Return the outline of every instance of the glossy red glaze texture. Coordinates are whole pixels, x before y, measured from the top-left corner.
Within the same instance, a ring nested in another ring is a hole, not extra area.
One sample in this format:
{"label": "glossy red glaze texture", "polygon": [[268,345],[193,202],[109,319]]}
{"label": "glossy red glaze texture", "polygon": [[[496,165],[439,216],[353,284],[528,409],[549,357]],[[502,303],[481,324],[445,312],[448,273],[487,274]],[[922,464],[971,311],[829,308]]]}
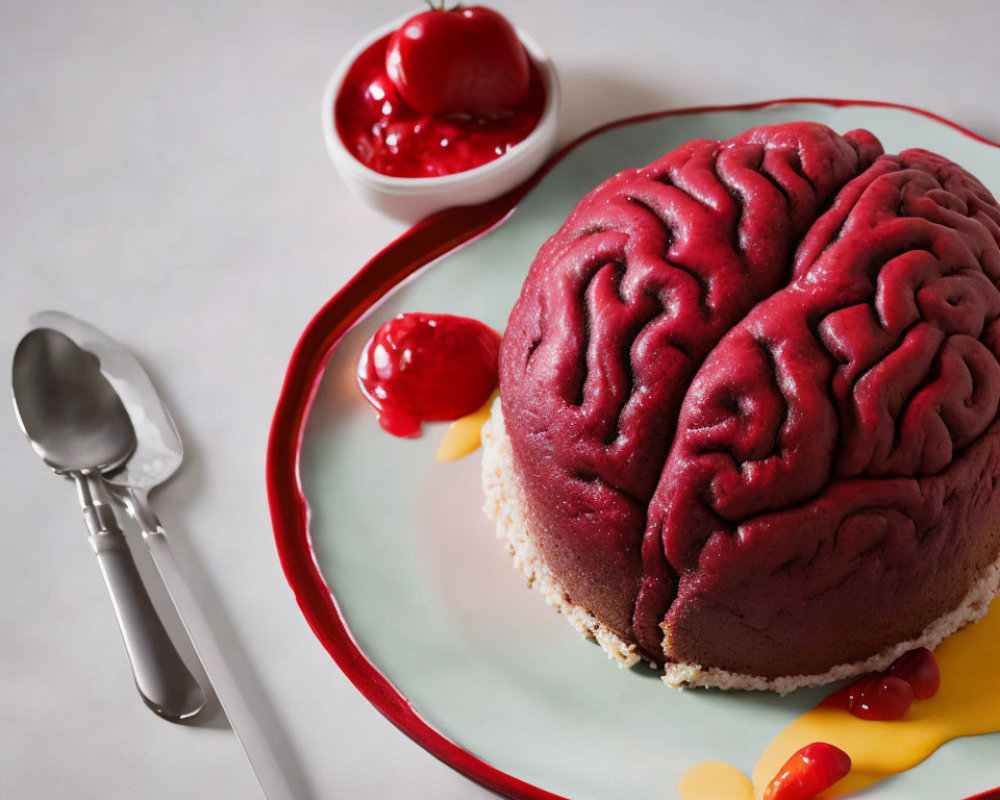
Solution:
{"label": "glossy red glaze texture", "polygon": [[386,431],[400,437],[419,436],[422,421],[453,420],[477,410],[490,396],[497,384],[497,361],[500,337],[496,331],[475,320],[451,315],[409,313],[400,315],[382,325],[364,347],[357,368],[358,381],[364,395],[378,412],[379,422]]}
{"label": "glossy red glaze texture", "polygon": [[434,9],[420,13],[403,24],[389,39],[385,58],[386,72],[401,95],[414,110],[425,115],[464,113],[476,116],[502,116],[518,105],[527,93],[530,79],[529,58],[513,26],[502,15],[491,9],[479,6],[459,7],[450,10]]}
{"label": "glossy red glaze texture", "polygon": [[528,136],[537,125],[544,109],[546,97],[542,75],[529,60],[529,87],[521,101],[501,114],[487,117],[460,113],[429,115],[414,110],[403,100],[384,69],[388,35],[364,51],[349,70],[335,102],[334,113],[337,133],[348,149],[362,164],[385,175],[410,178],[436,177],[460,172],[480,166],[499,157]]}
{"label": "glossy red glaze texture", "polygon": [[514,457],[541,554],[570,598],[652,659],[690,662],[763,677],[820,674],[912,637],[960,602],[973,579],[998,556],[994,521],[1000,517],[1000,438],[994,425],[1000,400],[1000,207],[977,179],[947,159],[920,149],[887,156],[870,132],[839,135],[822,125],[793,123],[751,130],[728,141],[694,140],[646,167],[623,171],[588,193],[540,251],[511,315],[501,350],[500,392]]}
{"label": "glossy red glaze texture", "polygon": [[816,742],[805,746],[792,755],[766,789],[762,800],[810,800],[845,776],[851,769],[851,760],[847,753],[831,744],[820,742]]}

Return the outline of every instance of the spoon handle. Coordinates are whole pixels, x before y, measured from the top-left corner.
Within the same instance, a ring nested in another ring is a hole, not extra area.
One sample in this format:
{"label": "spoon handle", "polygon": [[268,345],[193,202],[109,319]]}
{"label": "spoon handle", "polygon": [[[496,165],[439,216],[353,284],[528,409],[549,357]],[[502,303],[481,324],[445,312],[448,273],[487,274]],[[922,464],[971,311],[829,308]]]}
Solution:
{"label": "spoon handle", "polygon": [[206,699],[204,692],[184,663],[170,639],[147,593],[125,539],[98,477],[75,474],[75,478],[84,516],[91,534],[90,543],[95,553],[109,593],[131,666],[135,684],[146,705],[163,718],[174,722],[193,716],[204,706]]}

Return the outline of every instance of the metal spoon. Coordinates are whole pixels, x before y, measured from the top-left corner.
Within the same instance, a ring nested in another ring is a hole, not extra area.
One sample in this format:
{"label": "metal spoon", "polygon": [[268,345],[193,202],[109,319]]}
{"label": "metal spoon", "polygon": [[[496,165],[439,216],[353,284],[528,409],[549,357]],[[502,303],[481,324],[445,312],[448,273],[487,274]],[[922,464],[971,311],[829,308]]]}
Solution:
{"label": "metal spoon", "polygon": [[74,479],[83,512],[125,644],[137,689],[147,705],[159,715],[174,722],[192,716],[206,704],[205,695],[172,644],[146,592],[106,494],[101,475],[123,465],[135,448],[136,440],[131,421],[116,392],[101,373],[98,362],[62,333],[41,327],[26,334],[16,349],[12,371],[14,407],[20,426],[43,461],[55,472]]}

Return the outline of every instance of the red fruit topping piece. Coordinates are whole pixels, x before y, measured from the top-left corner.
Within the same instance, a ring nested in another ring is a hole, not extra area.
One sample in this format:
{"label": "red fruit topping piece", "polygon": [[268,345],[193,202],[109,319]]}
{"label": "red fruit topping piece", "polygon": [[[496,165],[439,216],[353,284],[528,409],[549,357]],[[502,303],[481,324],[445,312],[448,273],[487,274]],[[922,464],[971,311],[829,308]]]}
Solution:
{"label": "red fruit topping piece", "polygon": [[917,648],[906,653],[895,661],[888,670],[863,676],[852,683],[832,693],[820,703],[821,706],[846,709],[859,718],[870,720],[887,720],[898,719],[906,714],[914,698],[926,699],[935,695],[940,685],[940,673],[936,659],[931,651],[926,648]]}
{"label": "red fruit topping piece", "polygon": [[816,742],[805,746],[791,756],[765,790],[762,800],[809,800],[838,781],[850,771],[851,760],[847,753],[835,746],[824,742]]}
{"label": "red fruit topping piece", "polygon": [[421,114],[406,102],[386,73],[386,51],[390,36],[378,40],[360,54],[347,73],[335,103],[334,119],[338,136],[347,148],[362,164],[385,175],[413,178],[437,177],[475,168],[498,158],[527,137],[536,128],[545,108],[547,94],[542,73],[531,63],[528,91],[521,101],[501,116],[477,117],[461,114],[433,116]]}
{"label": "red fruit topping piece", "polygon": [[882,721],[900,719],[910,709],[914,695],[911,685],[901,678],[877,674],[870,678],[852,685],[855,691],[851,693],[849,709],[854,716],[867,720]]}
{"label": "red fruit topping piece", "polygon": [[940,671],[934,654],[928,648],[917,648],[906,653],[894,662],[887,674],[903,679],[910,684],[915,698],[926,699],[936,694],[940,685]]}
{"label": "red fruit topping piece", "polygon": [[510,109],[523,99],[528,89],[530,73],[528,56],[514,28],[506,18],[489,8],[472,6],[447,10],[435,9],[418,14],[405,22],[390,38],[386,53],[385,70],[405,101],[419,113],[429,115],[465,113],[477,116],[494,116]]}
{"label": "red fruit topping piece", "polygon": [[497,365],[500,337],[496,331],[475,320],[451,315],[410,313],[400,315],[382,325],[364,347],[357,368],[358,381],[364,395],[379,413],[379,422],[385,430],[397,436],[411,437],[420,435],[422,421],[456,419],[477,410],[490,396],[497,384]]}

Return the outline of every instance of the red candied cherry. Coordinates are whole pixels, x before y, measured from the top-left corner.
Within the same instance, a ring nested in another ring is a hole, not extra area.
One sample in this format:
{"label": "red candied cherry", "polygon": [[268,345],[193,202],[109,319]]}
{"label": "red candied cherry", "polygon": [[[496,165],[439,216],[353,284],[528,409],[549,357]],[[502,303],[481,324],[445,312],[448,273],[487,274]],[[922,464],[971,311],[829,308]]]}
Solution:
{"label": "red candied cherry", "polygon": [[940,672],[935,656],[929,649],[921,647],[907,652],[894,662],[888,671],[889,675],[903,679],[910,684],[915,698],[920,699],[928,699],[936,694],[940,686]]}
{"label": "red candied cherry", "polygon": [[530,71],[528,56],[514,28],[508,20],[496,11],[482,6],[456,7],[447,10],[431,6],[431,10],[416,15],[405,22],[389,39],[386,54],[386,72],[402,97],[415,111],[427,115],[465,113],[474,116],[496,116],[512,108],[525,97],[529,87]]}
{"label": "red candied cherry", "polygon": [[931,651],[926,648],[917,648],[906,653],[896,660],[888,670],[863,676],[852,683],[832,693],[821,702],[821,706],[846,709],[859,718],[870,720],[885,720],[898,719],[905,715],[914,699],[927,699],[936,694],[940,685],[940,673],[936,659]]}
{"label": "red candied cherry", "polygon": [[765,790],[762,800],[809,800],[841,779],[851,770],[851,760],[847,753],[835,746],[824,742],[814,742],[802,748],[791,756]]}
{"label": "red candied cherry", "polygon": [[853,684],[849,702],[849,710],[855,716],[862,719],[876,721],[896,720],[904,716],[912,704],[914,693],[909,683],[901,678],[879,674],[873,676]]}
{"label": "red candied cherry", "polygon": [[819,705],[825,707],[831,707],[851,711],[854,704],[858,699],[862,690],[873,678],[880,677],[884,674],[872,672],[864,674],[849,684],[844,686],[827,696]]}
{"label": "red candied cherry", "polygon": [[445,314],[406,313],[384,323],[364,347],[357,368],[357,378],[363,394],[377,411],[381,426],[388,432],[401,437],[420,436],[422,421],[453,420],[475,411],[485,403],[497,385],[500,336],[495,330],[476,320]]}

